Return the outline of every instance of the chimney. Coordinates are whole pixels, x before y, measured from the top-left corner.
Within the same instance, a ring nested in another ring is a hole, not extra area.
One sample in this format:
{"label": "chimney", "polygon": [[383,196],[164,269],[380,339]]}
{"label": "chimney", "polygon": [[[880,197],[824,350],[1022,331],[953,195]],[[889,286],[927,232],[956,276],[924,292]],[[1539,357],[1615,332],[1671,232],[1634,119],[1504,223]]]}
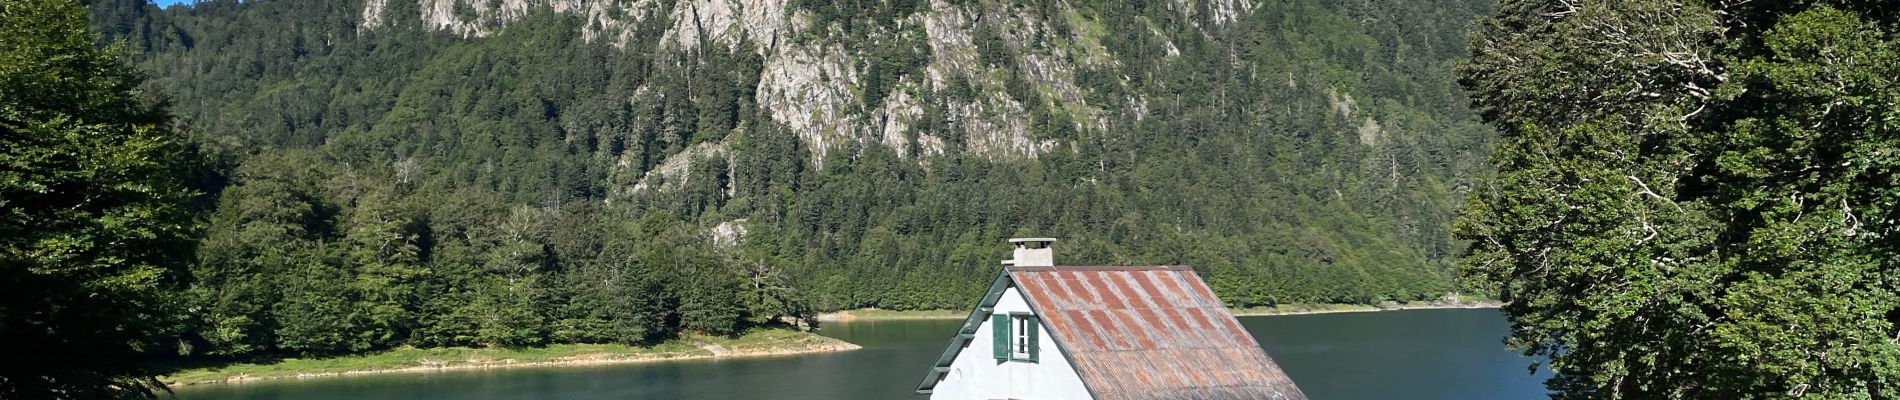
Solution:
{"label": "chimney", "polygon": [[1008,240],[1013,245],[1013,260],[1003,260],[1002,264],[1006,266],[1054,266],[1053,253],[1051,246],[1057,239],[1051,238],[1013,238]]}

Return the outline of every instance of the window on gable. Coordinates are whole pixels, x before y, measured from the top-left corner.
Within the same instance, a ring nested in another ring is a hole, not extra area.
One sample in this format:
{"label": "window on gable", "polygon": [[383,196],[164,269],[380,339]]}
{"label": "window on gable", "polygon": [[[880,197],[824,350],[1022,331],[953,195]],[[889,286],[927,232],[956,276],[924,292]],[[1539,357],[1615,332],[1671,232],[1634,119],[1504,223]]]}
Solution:
{"label": "window on gable", "polygon": [[1027,359],[1029,356],[1029,332],[1032,328],[1027,317],[1018,315],[1019,316],[1012,316],[1013,327],[1012,344],[1012,351],[1011,355],[1013,359]]}
{"label": "window on gable", "polygon": [[1039,318],[1029,314],[1011,314],[1011,333],[1010,360],[1037,362]]}
{"label": "window on gable", "polygon": [[994,358],[999,361],[1017,361],[1038,362],[1040,321],[1037,316],[1027,313],[1013,313],[1007,314],[999,313],[992,316]]}

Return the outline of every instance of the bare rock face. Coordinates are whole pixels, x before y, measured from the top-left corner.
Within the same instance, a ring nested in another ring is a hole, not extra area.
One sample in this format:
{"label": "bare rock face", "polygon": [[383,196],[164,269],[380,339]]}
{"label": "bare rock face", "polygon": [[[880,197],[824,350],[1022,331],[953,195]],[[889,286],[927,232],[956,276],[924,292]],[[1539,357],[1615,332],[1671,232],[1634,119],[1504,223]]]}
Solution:
{"label": "bare rock face", "polygon": [[[1342,93],[1334,89],[1329,88],[1327,94],[1329,104],[1342,120],[1351,121],[1355,115],[1371,114],[1360,109],[1356,100],[1348,93]],[[1375,146],[1380,143],[1385,130],[1380,122],[1370,115],[1364,115],[1363,120],[1355,130],[1359,142],[1364,145]]]}
{"label": "bare rock face", "polygon": [[677,4],[669,17],[671,25],[662,40],[663,44],[673,46],[673,49],[697,49],[703,40],[737,47],[741,41],[750,42],[761,55],[780,39],[788,19],[785,14],[786,0],[750,1],[724,0],[699,0]]}
{"label": "bare rock face", "polygon": [[[1119,63],[1101,43],[1102,31],[1064,2],[1052,14],[1078,25],[1061,35],[1028,8],[1005,2],[956,5],[937,0],[897,24],[899,31],[873,34],[871,40],[921,32],[931,56],[922,73],[903,77],[877,105],[863,104],[866,71],[860,70],[870,55],[852,53],[832,35],[844,35],[838,26],[813,26],[808,14],[788,8],[788,0],[685,0],[666,4],[652,0],[366,0],[362,14],[365,30],[388,26],[384,13],[390,1],[418,1],[423,27],[473,38],[490,35],[533,12],[548,11],[583,16],[583,37],[629,48],[634,27],[658,23],[667,27],[656,47],[626,51],[676,52],[751,51],[761,56],[764,66],[755,91],[758,105],[769,112],[772,121],[795,133],[811,151],[816,166],[845,144],[885,146],[922,164],[947,151],[945,138],[910,131],[923,122],[925,107],[942,107],[944,123],[963,134],[961,152],[996,159],[1022,159],[1068,148],[1054,139],[1032,137],[1029,110],[1045,108],[1067,117],[1081,134],[1106,131],[1111,111],[1143,119],[1149,111],[1147,100],[1136,95],[1115,104],[1090,104],[1076,77],[1080,68],[1110,67]],[[1041,104],[1026,104],[1006,94],[1004,67],[981,62],[973,36],[979,29],[997,33],[1013,56],[1014,68]],[[1203,12],[1213,24],[1227,24],[1255,8],[1245,0],[1175,0],[1167,5],[1189,17]],[[941,95],[955,81],[968,83],[974,96],[960,100]],[[671,171],[684,171],[691,158],[726,152],[695,148]],[[1161,31],[1154,30],[1172,54],[1179,54]],[[1350,97],[1340,111],[1351,114]],[[648,188],[643,182],[632,190]]]}
{"label": "bare rock face", "polygon": [[1253,11],[1254,5],[1246,0],[1174,0],[1167,5],[1170,9],[1180,13],[1190,21],[1199,21],[1191,17],[1205,15],[1207,20],[1217,25],[1226,25]]}
{"label": "bare rock face", "polygon": [[691,174],[691,167],[695,161],[716,158],[730,158],[730,147],[723,142],[717,143],[699,143],[667,158],[659,165],[644,173],[635,184],[624,189],[625,193],[618,193],[624,196],[647,190],[663,190],[681,187],[694,178]]}
{"label": "bare rock face", "polygon": [[359,29],[375,29],[384,26],[383,11],[387,4],[388,0],[366,0],[362,16],[363,23],[361,24]]}
{"label": "bare rock face", "polygon": [[1384,129],[1378,121],[1371,117],[1366,117],[1363,123],[1357,129],[1358,138],[1361,143],[1368,146],[1373,146],[1378,144]]}
{"label": "bare rock face", "polygon": [[943,154],[941,139],[922,133],[915,143],[906,135],[923,115],[923,110],[917,99],[911,96],[909,89],[893,93],[885,102],[879,112],[884,118],[878,129],[883,133],[879,139],[880,143],[892,149],[899,155],[908,154],[915,148],[927,160],[929,156]]}
{"label": "bare rock face", "polygon": [[[584,16],[587,22],[583,25],[584,35],[591,40],[606,39],[618,44],[628,39],[626,28],[649,18],[656,7],[650,0],[412,0],[417,1],[421,12],[421,22],[429,29],[455,33],[465,37],[485,37],[534,11],[543,10]],[[412,1],[408,0],[366,0],[362,15],[364,22],[361,26],[365,29],[378,29],[389,24],[384,15],[389,1]]]}
{"label": "bare rock face", "polygon": [[[985,64],[979,60],[972,32],[985,28],[998,32],[1011,49],[1026,81],[1045,96],[1054,108],[1068,112],[1080,131],[1106,130],[1107,119],[1100,105],[1088,104],[1075,78],[1076,69],[1081,66],[1101,66],[1115,63],[1092,30],[1078,29],[1070,36],[1059,36],[1026,9],[1007,5],[979,5],[963,8],[934,1],[931,10],[914,17],[928,35],[933,57],[925,72],[932,90],[945,91],[952,79],[964,79],[977,89],[977,98],[967,104],[945,99],[952,118],[962,126],[968,152],[996,159],[1033,158],[1059,147],[1055,140],[1033,138],[1027,129],[1029,107],[1042,107],[1042,104],[1024,104],[1004,94],[1004,82],[998,79],[1000,67]],[[1065,5],[1059,12],[1066,17],[1077,12]]]}
{"label": "bare rock face", "polygon": [[1356,110],[1357,106],[1357,101],[1352,97],[1350,93],[1341,93],[1333,89],[1328,89],[1327,95],[1329,103],[1335,112],[1337,112],[1342,119],[1351,117]]}
{"label": "bare rock face", "polygon": [[741,243],[748,231],[746,224],[748,219],[741,218],[728,221],[721,222],[710,229],[710,234],[715,245],[724,246],[733,246]]}
{"label": "bare rock face", "polygon": [[519,18],[529,12],[529,5],[526,0],[502,0],[498,1],[476,0],[421,0],[421,13],[426,25],[432,29],[454,32],[467,37],[485,36],[509,22]]}
{"label": "bare rock face", "polygon": [[797,134],[811,151],[814,165],[821,165],[831,149],[848,140],[861,140],[864,136],[862,128],[865,117],[853,112],[859,102],[850,89],[861,81],[853,59],[837,44],[808,43],[780,47],[765,61],[756,92],[756,100],[760,107],[770,110],[772,119]]}
{"label": "bare rock face", "polygon": [[1209,18],[1217,24],[1225,24],[1232,23],[1253,10],[1254,5],[1244,0],[1212,0],[1208,2],[1210,11]]}

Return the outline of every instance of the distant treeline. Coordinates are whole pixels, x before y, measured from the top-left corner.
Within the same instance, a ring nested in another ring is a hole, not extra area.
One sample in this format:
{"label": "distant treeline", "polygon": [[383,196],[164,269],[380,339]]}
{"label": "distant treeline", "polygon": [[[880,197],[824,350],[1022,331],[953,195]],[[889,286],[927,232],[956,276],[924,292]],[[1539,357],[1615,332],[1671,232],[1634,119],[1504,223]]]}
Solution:
{"label": "distant treeline", "polygon": [[[557,342],[649,342],[689,331],[728,333],[780,317],[846,308],[957,309],[971,306],[1007,255],[1003,239],[1014,236],[1058,236],[1057,261],[1086,264],[1184,264],[1196,267],[1231,306],[1428,299],[1458,289],[1450,263],[1464,247],[1448,234],[1453,209],[1477,174],[1492,131],[1476,121],[1449,70],[1464,53],[1464,27],[1489,1],[1335,3],[1313,0],[1267,0],[1225,25],[1148,2],[1079,1],[1073,13],[1043,15],[1054,30],[1097,29],[1113,62],[1080,66],[1075,78],[1090,102],[1112,111],[1105,130],[1077,129],[1070,113],[1043,98],[1012,51],[1051,44],[978,31],[976,48],[1010,86],[964,84],[920,95],[926,122],[911,129],[944,138],[946,155],[902,153],[882,145],[833,144],[819,168],[810,147],[755,102],[764,61],[747,46],[657,52],[665,23],[635,28],[625,48],[583,39],[579,17],[539,11],[479,39],[421,28],[413,1],[391,0],[384,28],[364,29],[359,1],[209,1],[161,10],[143,0],[101,0],[92,5],[94,27],[134,49],[149,92],[164,96],[215,172],[204,186],[207,210],[174,332],[184,353],[222,355],[351,353],[401,346],[528,345]],[[871,40],[923,29],[901,19],[931,6],[921,1],[798,2],[813,19],[838,28],[806,40],[836,41],[866,63],[859,100],[872,109],[904,80],[918,80],[930,49],[914,40]],[[1057,149],[1032,160],[1000,159],[965,151],[964,128],[944,116],[949,102],[998,92],[1032,106],[1024,122],[1036,138],[1058,140]],[[683,180],[634,186],[669,159],[704,143],[724,146],[687,163]],[[944,6],[1052,9],[1058,2],[1039,6],[964,1]],[[1145,99],[1143,115],[1120,112],[1129,98]]]}

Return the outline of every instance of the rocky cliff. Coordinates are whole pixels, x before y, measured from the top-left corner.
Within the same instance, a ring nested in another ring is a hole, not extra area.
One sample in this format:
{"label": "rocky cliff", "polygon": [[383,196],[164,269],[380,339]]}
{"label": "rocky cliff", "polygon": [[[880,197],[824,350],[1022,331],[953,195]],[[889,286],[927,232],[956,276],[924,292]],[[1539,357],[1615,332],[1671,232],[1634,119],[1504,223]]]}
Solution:
{"label": "rocky cliff", "polygon": [[[879,104],[865,104],[866,66],[876,55],[852,50],[829,38],[845,35],[838,21],[817,27],[809,13],[788,7],[788,0],[743,1],[705,0],[672,3],[643,0],[418,0],[421,21],[427,28],[474,38],[489,35],[532,12],[542,10],[581,16],[584,34],[589,40],[608,41],[629,51],[668,52],[705,51],[705,45],[750,51],[763,58],[764,70],[757,83],[755,102],[770,110],[771,118],[795,132],[813,150],[813,163],[821,166],[829,151],[845,143],[885,145],[901,154],[941,155],[946,150],[944,137],[910,132],[924,116],[924,101],[947,110],[941,117],[963,128],[965,151],[997,159],[1033,158],[1062,146],[1059,140],[1033,137],[1028,131],[1030,108],[1047,106],[1065,113],[1077,131],[1106,130],[1111,112],[1144,118],[1145,99],[1137,96],[1115,100],[1123,106],[1091,103],[1076,80],[1077,66],[1104,66],[1119,63],[1102,44],[1100,24],[1062,1],[1052,10],[1055,16],[1082,27],[1059,35],[1027,6],[1009,3],[977,3],[955,4],[934,0],[918,12],[862,35],[870,40],[914,40],[925,44],[923,58],[929,60],[921,76],[906,75]],[[1025,104],[1005,94],[1006,72],[996,60],[980,60],[973,35],[980,30],[999,34],[1010,62],[1021,66],[1024,80],[1047,104]],[[1166,4],[1187,19],[1223,25],[1247,14],[1254,6],[1244,1],[1230,0],[1201,3],[1179,0]],[[365,30],[387,26],[384,11],[392,0],[366,0],[361,11]],[[632,48],[631,34],[639,26],[656,24],[666,27],[661,40],[649,48]],[[952,83],[971,87],[978,95],[962,100],[933,95],[951,90]]]}

